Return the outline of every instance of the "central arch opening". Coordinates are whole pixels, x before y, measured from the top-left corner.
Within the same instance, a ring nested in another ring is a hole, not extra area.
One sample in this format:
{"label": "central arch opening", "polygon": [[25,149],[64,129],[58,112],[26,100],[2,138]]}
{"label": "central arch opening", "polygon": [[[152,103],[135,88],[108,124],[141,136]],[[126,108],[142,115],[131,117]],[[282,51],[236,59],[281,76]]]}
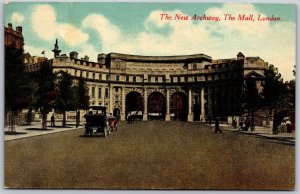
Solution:
{"label": "central arch opening", "polygon": [[125,102],[126,110],[126,117],[127,119],[129,115],[133,115],[134,117],[134,119],[142,120],[144,107],[144,103],[143,98],[141,94],[135,91],[131,91],[133,92],[129,92],[126,96],[126,104]]}
{"label": "central arch opening", "polygon": [[148,119],[153,119],[164,120],[165,116],[166,110],[165,98],[163,94],[159,92],[154,92],[150,94],[148,98]]}
{"label": "central arch opening", "polygon": [[171,97],[171,107],[170,112],[172,116],[172,119],[175,120],[187,121],[188,109],[188,99],[186,95],[184,93],[180,92],[175,92]]}

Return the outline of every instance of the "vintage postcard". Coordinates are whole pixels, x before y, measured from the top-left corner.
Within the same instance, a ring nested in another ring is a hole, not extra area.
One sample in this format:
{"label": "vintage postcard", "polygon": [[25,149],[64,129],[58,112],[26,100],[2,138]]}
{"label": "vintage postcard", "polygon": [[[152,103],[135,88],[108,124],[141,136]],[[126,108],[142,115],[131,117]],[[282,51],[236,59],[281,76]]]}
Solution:
{"label": "vintage postcard", "polygon": [[296,4],[181,3],[110,2],[9,2],[4,5],[5,87],[4,149],[4,184],[6,188],[85,189],[166,189],[229,190],[295,190],[295,107],[296,41]]}

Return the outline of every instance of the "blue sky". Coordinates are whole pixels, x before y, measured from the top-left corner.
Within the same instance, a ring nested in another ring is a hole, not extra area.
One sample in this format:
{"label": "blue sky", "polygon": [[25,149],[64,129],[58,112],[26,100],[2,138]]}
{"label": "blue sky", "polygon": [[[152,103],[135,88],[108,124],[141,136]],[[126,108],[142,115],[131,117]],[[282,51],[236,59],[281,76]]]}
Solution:
{"label": "blue sky", "polygon": [[[67,54],[71,51],[75,50],[79,52],[79,58],[88,55],[92,61],[96,61],[98,53],[118,52],[131,54],[150,55],[174,55],[204,53],[216,59],[223,58],[234,58],[238,52],[242,52],[247,56],[259,56],[266,61],[277,66],[285,79],[292,79],[292,71],[296,62],[295,58],[296,46],[296,7],[291,4],[229,4],[207,3],[101,3],[17,3],[5,4],[4,11],[4,17],[5,25],[11,21],[14,27],[22,25],[25,42],[25,50],[33,55],[39,55],[45,49],[47,57],[52,58],[53,55],[51,51],[57,37],[61,51]],[[167,13],[171,15],[180,14],[190,16],[195,14],[199,15],[216,16],[222,18],[220,22],[206,21],[170,21],[160,20],[160,13]],[[223,17],[226,12],[236,16],[240,14],[253,14],[256,19],[258,15],[265,16],[276,16],[282,19],[278,22],[258,22],[224,21]]]}

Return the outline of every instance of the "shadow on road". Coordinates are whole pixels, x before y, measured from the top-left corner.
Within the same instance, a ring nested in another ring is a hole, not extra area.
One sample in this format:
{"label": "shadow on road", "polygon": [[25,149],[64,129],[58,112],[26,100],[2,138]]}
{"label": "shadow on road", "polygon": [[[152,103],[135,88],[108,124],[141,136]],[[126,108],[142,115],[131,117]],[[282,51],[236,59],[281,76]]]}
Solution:
{"label": "shadow on road", "polygon": [[19,135],[26,134],[28,133],[22,132],[17,132],[5,131],[5,135]]}
{"label": "shadow on road", "polygon": [[50,131],[55,130],[50,128],[45,129],[41,128],[27,128],[24,130],[37,131]]}

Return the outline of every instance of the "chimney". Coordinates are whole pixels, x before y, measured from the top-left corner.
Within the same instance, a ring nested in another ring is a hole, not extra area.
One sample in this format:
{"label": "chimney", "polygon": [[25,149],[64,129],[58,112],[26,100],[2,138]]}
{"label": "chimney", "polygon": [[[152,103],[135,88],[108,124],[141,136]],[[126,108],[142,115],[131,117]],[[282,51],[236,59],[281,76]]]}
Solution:
{"label": "chimney", "polygon": [[17,26],[16,28],[16,32],[22,34],[22,27],[21,26]]}
{"label": "chimney", "polygon": [[86,54],[84,58],[85,61],[89,61],[89,58]]}
{"label": "chimney", "polygon": [[8,28],[11,29],[12,29],[12,23],[8,23]]}
{"label": "chimney", "polygon": [[71,51],[73,52],[70,52],[69,56],[70,54],[70,58],[75,59],[79,58],[78,57],[78,53],[75,51]]}
{"label": "chimney", "polygon": [[239,52],[237,56],[237,59],[240,60],[244,60],[245,56],[244,57],[243,53]]}

